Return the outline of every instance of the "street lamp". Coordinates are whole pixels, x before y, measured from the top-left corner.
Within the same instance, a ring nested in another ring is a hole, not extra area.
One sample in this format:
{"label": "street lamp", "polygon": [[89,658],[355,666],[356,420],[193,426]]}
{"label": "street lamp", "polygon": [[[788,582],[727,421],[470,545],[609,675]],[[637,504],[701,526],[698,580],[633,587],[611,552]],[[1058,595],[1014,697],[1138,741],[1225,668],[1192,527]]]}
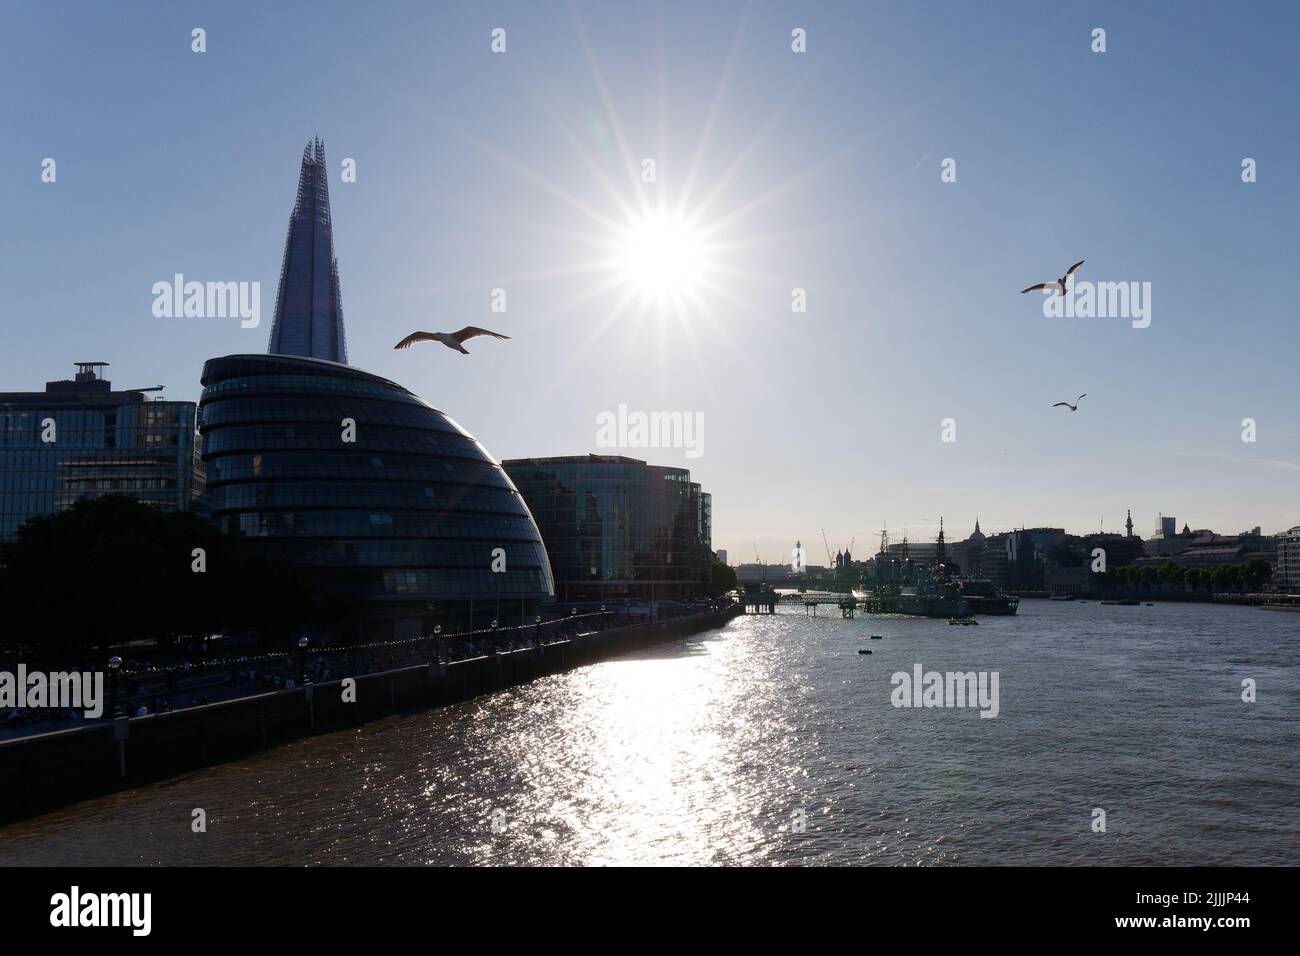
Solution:
{"label": "street lamp", "polygon": [[122,662],[119,656],[114,655],[108,659],[107,664],[110,674],[110,694],[109,713],[110,719],[116,717],[117,687],[118,672]]}
{"label": "street lamp", "polygon": [[297,643],[299,655],[299,685],[305,684],[305,652],[308,645],[308,638],[305,636],[301,636]]}
{"label": "street lamp", "polygon": [[606,626],[606,606],[602,604],[600,611],[602,618],[601,627],[603,631]]}
{"label": "street lamp", "polygon": [[437,658],[440,663],[443,659],[442,642],[441,635],[442,629],[441,625],[435,625],[434,629],[434,633],[436,640],[436,648]]}

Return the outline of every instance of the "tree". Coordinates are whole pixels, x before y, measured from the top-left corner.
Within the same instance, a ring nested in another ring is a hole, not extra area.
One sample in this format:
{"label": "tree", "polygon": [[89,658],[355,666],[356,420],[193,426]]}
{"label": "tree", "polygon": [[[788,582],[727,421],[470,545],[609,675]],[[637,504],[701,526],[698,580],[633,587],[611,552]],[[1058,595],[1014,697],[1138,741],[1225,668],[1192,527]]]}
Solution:
{"label": "tree", "polygon": [[1231,591],[1236,589],[1239,581],[1238,568],[1232,565],[1217,565],[1210,571],[1210,586],[1212,591],[1219,592]]}
{"label": "tree", "polygon": [[1181,591],[1184,585],[1185,577],[1185,568],[1170,561],[1165,561],[1159,568],[1157,572],[1158,580],[1171,589]]}
{"label": "tree", "polygon": [[182,636],[204,636],[220,629],[245,628],[286,633],[289,619],[301,619],[308,611],[306,592],[295,570],[261,560],[239,539],[226,535],[195,514],[162,511],[121,494],[78,501],[66,511],[29,520],[21,527],[0,580],[5,609],[0,640],[53,650],[79,648],[106,652],[110,646],[136,640],[166,641]]}
{"label": "tree", "polygon": [[723,562],[713,560],[705,572],[702,582],[704,593],[711,597],[718,597],[736,588],[737,580],[735,570]]}
{"label": "tree", "polygon": [[1244,582],[1252,591],[1258,590],[1272,579],[1272,566],[1267,560],[1259,559],[1254,559],[1244,566],[1243,573]]}

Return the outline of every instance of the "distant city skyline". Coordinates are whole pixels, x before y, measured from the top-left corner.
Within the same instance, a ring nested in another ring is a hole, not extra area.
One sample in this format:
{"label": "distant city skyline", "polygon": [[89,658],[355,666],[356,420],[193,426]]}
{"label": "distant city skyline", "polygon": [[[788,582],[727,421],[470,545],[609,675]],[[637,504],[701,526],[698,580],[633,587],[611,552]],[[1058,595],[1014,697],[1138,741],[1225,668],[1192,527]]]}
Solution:
{"label": "distant city skyline", "polygon": [[[829,545],[830,558],[851,547],[851,553],[855,561],[865,561],[879,552],[880,531],[864,540],[860,537],[842,542],[829,538],[824,543],[819,529],[813,537],[796,537],[783,556],[773,561],[759,548],[759,561],[755,563],[753,547],[739,554],[728,552],[730,565],[760,563],[791,565],[793,548],[801,544],[808,567],[826,567],[821,562]],[[1116,527],[1106,523],[1090,529],[1072,527],[1051,521],[1019,524],[1009,527],[992,528],[978,518],[969,526],[957,527],[945,517],[943,529],[946,541],[950,543],[965,541],[977,530],[986,538],[1020,531],[1047,528],[1061,529],[1068,535],[1083,537],[1099,534],[1127,536],[1126,519]],[[1174,534],[1182,534],[1184,526],[1192,533],[1210,531],[1217,535],[1234,536],[1252,533],[1257,527],[1264,536],[1276,536],[1292,528],[1271,530],[1259,524],[1244,528],[1208,528],[1174,516],[1163,515],[1177,519]],[[939,530],[937,524],[934,535],[919,535],[909,528],[888,528],[890,546],[896,546],[906,538],[911,544],[934,545]],[[1150,528],[1145,528],[1134,518],[1132,532],[1134,538],[1149,541],[1160,537],[1157,514]]]}
{"label": "distant city skyline", "polygon": [[[1294,7],[1246,18],[1226,6],[1193,8],[1179,16],[1115,3],[1044,14],[1034,3],[936,12],[922,6],[654,4],[630,7],[505,4],[489,10],[328,4],[329,18],[244,3],[203,11],[150,2],[119,10],[76,4],[10,10],[1,78],[13,101],[0,160],[0,273],[7,291],[0,391],[39,390],[83,359],[106,360],[118,389],[167,384],[166,398],[196,402],[208,356],[266,352],[295,176],[306,139],[327,141],[334,242],[347,303],[349,363],[398,382],[461,423],[500,459],[610,453],[686,469],[714,499],[713,546],[739,561],[784,561],[797,538],[817,563],[823,527],[832,547],[873,548],[882,526],[932,541],[942,514],[949,534],[1041,526],[1122,531],[1127,509],[1144,539],[1161,511],[1194,528],[1274,534],[1300,523],[1300,442],[1294,362],[1300,343],[1291,293],[1300,187],[1286,169],[1300,135],[1277,117],[1294,78]],[[1151,282],[1149,328],[1121,319],[1045,317],[1039,296],[1018,293],[1082,258],[1076,282]],[[155,318],[150,288],[181,273],[198,282],[261,282],[261,325],[249,329],[233,318]],[[705,439],[697,448],[600,448],[597,423],[621,408],[700,415]],[[410,329],[469,325],[497,327],[513,341],[472,355],[391,348]],[[664,280],[690,285],[680,298],[655,297]],[[1089,49],[1094,28],[1107,29],[1106,53]],[[508,52],[492,53],[493,29],[507,30]],[[205,28],[207,52],[191,52],[193,27]],[[792,29],[806,30],[807,53],[791,51]],[[1258,162],[1258,182],[1242,182],[1244,159]],[[1087,391],[1077,413],[1051,406]],[[804,290],[807,312],[791,312],[794,289]],[[42,182],[44,159],[57,161],[56,181]]]}

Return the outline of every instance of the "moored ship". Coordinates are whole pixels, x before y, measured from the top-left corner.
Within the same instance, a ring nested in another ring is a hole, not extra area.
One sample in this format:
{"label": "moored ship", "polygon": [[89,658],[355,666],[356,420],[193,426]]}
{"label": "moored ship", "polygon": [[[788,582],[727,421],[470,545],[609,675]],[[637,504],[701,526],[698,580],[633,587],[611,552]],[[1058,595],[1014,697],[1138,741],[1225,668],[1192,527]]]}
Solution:
{"label": "moored ship", "polygon": [[969,605],[971,614],[1000,615],[1013,615],[1017,613],[1020,597],[999,591],[992,582],[984,579],[967,579],[960,582],[961,595]]}
{"label": "moored ship", "polygon": [[[1020,597],[1003,592],[992,582],[979,575],[977,561],[974,577],[963,577],[957,564],[948,561],[942,518],[933,555],[926,566],[910,560],[906,535],[899,553],[890,554],[887,532],[882,532],[880,549],[876,557],[873,579],[864,578],[854,596],[869,613],[895,613],[931,617],[964,618],[974,614],[1011,616],[1017,614]],[[977,522],[972,541],[984,541]]]}
{"label": "moored ship", "polygon": [[918,616],[951,618],[956,617],[964,617],[971,613],[970,605],[961,595],[957,588],[947,583],[940,585],[929,582],[925,582],[915,588],[903,588],[898,595],[898,612]]}

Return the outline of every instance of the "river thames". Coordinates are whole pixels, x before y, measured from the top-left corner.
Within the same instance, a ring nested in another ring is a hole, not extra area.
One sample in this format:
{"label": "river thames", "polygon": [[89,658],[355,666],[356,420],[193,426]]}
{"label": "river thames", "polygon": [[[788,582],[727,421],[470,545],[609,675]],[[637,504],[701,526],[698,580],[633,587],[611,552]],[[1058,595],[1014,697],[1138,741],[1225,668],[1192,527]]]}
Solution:
{"label": "river thames", "polygon": [[[1024,600],[1016,617],[981,617],[979,627],[951,627],[946,621],[863,615],[843,621],[829,607],[811,619],[799,608],[737,619],[724,628],[464,703],[284,745],[240,761],[77,805],[0,830],[0,864],[887,864],[894,865],[1027,864],[1299,864],[1300,860],[1300,615],[1205,603],[1126,607]],[[895,708],[891,674],[923,670],[998,672],[998,716],[987,720],[974,708]],[[206,811],[207,833],[191,832],[193,809]],[[1244,679],[1256,683],[1256,702],[1242,702]],[[1094,832],[1094,809],[1105,810],[1106,831]]]}

